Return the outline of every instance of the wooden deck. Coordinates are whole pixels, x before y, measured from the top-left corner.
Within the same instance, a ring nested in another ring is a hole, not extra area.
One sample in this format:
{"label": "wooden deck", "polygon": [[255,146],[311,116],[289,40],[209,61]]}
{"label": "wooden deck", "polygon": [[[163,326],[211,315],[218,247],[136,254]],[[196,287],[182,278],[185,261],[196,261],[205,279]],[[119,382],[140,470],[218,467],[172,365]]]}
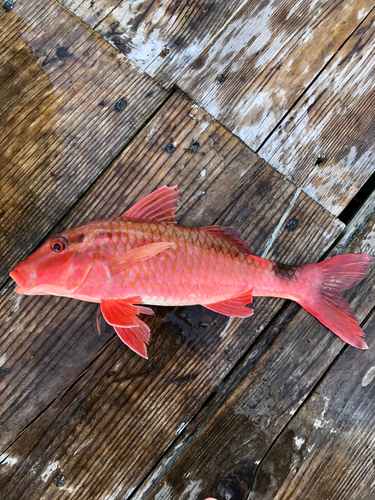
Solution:
{"label": "wooden deck", "polygon": [[346,345],[296,304],[277,299],[257,298],[253,300],[254,317],[229,319],[201,307],[155,308],[156,316],[146,320],[152,330],[148,362],[127,349],[109,326],[100,337],[95,326],[96,305],[57,297],[16,295],[9,271],[50,235],[79,223],[117,215],[159,186],[178,184],[182,194],[176,218],[182,225],[236,225],[258,255],[288,264],[299,264],[346,252],[375,253],[375,89],[375,0],[194,0],[190,1],[114,0],[17,0],[12,10],[0,8],[0,500],[80,499],[85,500],[238,500],[309,499],[369,500],[375,497],[375,292],[374,265],[362,283],[345,294],[365,330],[369,351],[360,351]]}

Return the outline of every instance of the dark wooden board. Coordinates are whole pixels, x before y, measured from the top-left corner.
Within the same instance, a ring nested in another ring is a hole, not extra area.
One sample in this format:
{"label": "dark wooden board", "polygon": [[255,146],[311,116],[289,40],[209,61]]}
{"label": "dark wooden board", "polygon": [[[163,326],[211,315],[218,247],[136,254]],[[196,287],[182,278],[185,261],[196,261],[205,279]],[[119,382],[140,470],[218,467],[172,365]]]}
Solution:
{"label": "dark wooden board", "polygon": [[228,21],[245,1],[241,0],[196,0],[192,1],[184,0],[167,0],[162,2],[153,0],[138,0],[130,2],[126,0],[59,0],[62,4],[73,12],[115,46],[139,67],[167,88],[171,87],[177,78],[223,28]]}
{"label": "dark wooden board", "polygon": [[[3,465],[0,469],[2,489],[7,498],[66,498],[73,494],[82,498],[127,498],[166,449],[238,361],[280,308],[282,301],[275,299],[254,300],[255,316],[233,321],[197,306],[189,308],[155,308],[157,314],[149,321],[152,331],[148,361],[136,356],[110,331],[101,339],[94,337],[94,306],[63,299],[39,297],[16,298],[11,287],[3,295],[1,308],[11,312],[3,321],[4,334],[0,348],[2,358],[1,412]],[[326,211],[265,163],[197,106],[180,94],[175,94],[82,200],[58,229],[91,219],[122,213],[126,207],[160,185],[178,183],[182,191],[182,199],[177,215],[179,222],[192,225],[207,225],[217,222],[237,225],[258,254],[270,247],[268,256],[276,255],[285,262],[295,263],[318,258],[340,233],[342,225]],[[299,220],[298,228],[292,233],[285,228],[290,216]],[[61,484],[62,474],[67,480]]]}
{"label": "dark wooden board", "polygon": [[[374,8],[374,0],[332,0],[296,1],[249,1],[228,24],[218,38],[201,53],[178,80],[177,84],[199,104],[282,173],[287,176],[335,215],[339,214],[373,172],[374,158],[373,142],[374,130],[374,83],[375,65],[373,41],[373,12],[353,35],[351,34]],[[323,69],[322,73],[299,103],[298,100]],[[331,64],[324,69],[331,58]]]}
{"label": "dark wooden board", "polygon": [[375,125],[375,43],[375,8],[361,26],[353,35],[322,74],[307,91],[288,116],[260,150],[260,154],[266,158],[277,170],[302,187],[304,191],[320,203],[332,213],[337,215],[342,211],[358,190],[375,171],[375,149],[374,145]]}
{"label": "dark wooden board", "polygon": [[373,314],[365,328],[366,336],[371,349],[363,353],[353,349],[347,349],[328,373],[312,396],[286,427],[273,445],[260,465],[255,478],[252,499],[259,498],[273,500],[278,498],[320,500],[324,498],[349,498],[353,500],[370,500],[374,495],[375,474],[374,463],[375,393],[375,369],[374,362],[375,332],[375,318]]}
{"label": "dark wooden board", "polygon": [[[194,499],[201,500],[211,496],[218,500],[255,498],[310,498],[305,491],[294,497],[278,495],[278,487],[283,482],[278,478],[293,478],[293,468],[289,475],[289,467],[293,465],[291,454],[295,442],[290,432],[285,434],[285,439],[290,440],[288,450],[285,443],[276,446],[273,457],[268,466],[266,460],[263,474],[252,494],[252,486],[258,467],[280,433],[296,413],[334,360],[346,348],[357,361],[356,367],[363,360],[364,367],[374,363],[374,350],[371,336],[369,337],[370,351],[358,351],[350,347],[344,347],[344,343],[332,334],[305,311],[299,310],[286,325],[281,325],[279,334],[268,349],[256,360],[256,348],[241,362],[248,373],[237,379],[237,386],[228,378],[218,392],[216,399],[222,400],[220,393],[228,393],[224,385],[230,385],[232,390],[213,416],[206,410],[194,425],[194,433],[188,432],[181,441],[176,442],[170,453],[166,456],[152,476],[142,486],[135,498],[140,499],[176,498],[188,500],[190,492],[194,490]],[[373,309],[375,301],[374,264],[366,277],[358,286],[344,294],[361,320]],[[361,234],[357,240],[345,248],[346,251],[375,253],[374,224],[373,218],[362,226]],[[352,370],[346,370],[339,382],[349,391],[345,397],[349,397],[353,376]],[[371,421],[365,414],[363,431],[369,447],[372,435],[368,432]],[[345,498],[346,484],[343,480],[335,498]],[[351,457],[350,449],[346,454],[344,439],[341,454],[347,462]],[[306,423],[311,416],[310,428],[314,426],[315,416],[305,412]],[[361,487],[362,477],[358,475],[350,481]],[[353,439],[362,433],[359,419]],[[324,449],[315,449],[316,454],[328,452]],[[336,435],[338,447],[341,435]],[[312,498],[329,498],[323,495]],[[276,469],[276,455],[279,463]],[[314,465],[318,471],[318,462]],[[305,470],[301,469],[301,477]]]}
{"label": "dark wooden board", "polygon": [[[29,253],[102,172],[168,95],[147,76],[96,34],[68,13],[58,4],[50,0],[32,1],[18,0],[10,13],[0,7],[0,23],[3,27],[0,36],[0,115],[1,128],[0,149],[1,178],[0,183],[0,284],[4,283],[12,267]],[[129,105],[122,111],[116,111],[115,103],[124,97]]]}

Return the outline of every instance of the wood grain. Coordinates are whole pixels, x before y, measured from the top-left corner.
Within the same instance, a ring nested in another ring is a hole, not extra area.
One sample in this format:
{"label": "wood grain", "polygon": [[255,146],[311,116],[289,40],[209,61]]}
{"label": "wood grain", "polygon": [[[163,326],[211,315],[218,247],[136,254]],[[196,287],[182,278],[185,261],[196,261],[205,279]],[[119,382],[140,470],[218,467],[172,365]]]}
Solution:
{"label": "wood grain", "polygon": [[[13,11],[0,10],[0,22],[4,27],[0,35],[0,117],[1,123],[0,156],[1,171],[0,188],[1,197],[0,208],[0,284],[3,284],[13,266],[31,251],[101,173],[166,97],[166,93],[148,77],[93,32],[64,11],[57,3],[48,0],[34,1],[19,0]],[[124,97],[129,105],[122,111],[116,111],[115,104]]]}
{"label": "wood grain", "polygon": [[[276,441],[275,449],[271,448],[273,442],[299,409],[331,364],[343,349],[357,360],[356,367],[363,361],[363,367],[356,378],[365,376],[366,371],[374,362],[373,338],[369,338],[370,350],[366,352],[344,347],[343,343],[303,310],[299,310],[258,360],[253,361],[254,353],[250,353],[242,362],[248,373],[237,386],[228,379],[219,390],[216,398],[220,401],[220,393],[226,393],[225,384],[232,385],[232,391],[213,417],[206,410],[194,425],[195,433],[187,433],[183,440],[179,441],[160,466],[138,492],[136,499],[188,499],[192,490],[197,500],[212,497],[221,500],[228,498],[238,499],[309,498],[310,477],[305,478],[304,473],[309,474],[309,463],[302,464],[298,478],[306,488],[302,493],[295,480],[296,496],[282,495],[293,490],[280,489],[285,478],[287,488],[299,470],[293,468],[299,454],[296,441],[301,436],[296,427],[294,436],[287,426],[280,443]],[[344,293],[361,320],[373,309],[375,299],[374,264],[366,277],[358,286]],[[354,456],[345,446],[347,442],[344,438],[340,446],[340,434],[335,435],[336,445],[341,451],[337,455],[337,478],[342,478],[340,488],[332,498],[353,498],[344,494],[348,489],[361,491],[362,474],[343,479],[343,470],[339,468],[339,457],[344,458],[347,464]],[[349,439],[351,446],[358,439],[357,449],[368,449],[371,445],[372,435],[370,431],[373,415],[364,409],[371,400],[371,393],[361,407],[365,412],[362,430],[358,411],[357,426]],[[375,253],[374,225],[375,217],[362,226],[361,236],[344,251]],[[335,383],[343,387],[343,397],[349,399],[353,385],[353,365],[346,364],[346,371],[342,370],[340,380],[333,376]],[[326,452],[328,461],[330,456],[326,447],[314,451],[316,460],[312,474],[318,475],[321,471],[320,460]],[[311,412],[302,410],[306,420],[306,429],[313,429],[318,410]],[[252,487],[258,468],[270,447],[272,456],[267,463],[267,456],[257,484]],[[337,485],[338,479],[330,484],[329,471],[324,477],[327,492]],[[371,476],[364,486],[365,491],[370,491]],[[310,498],[329,498],[324,492]],[[367,440],[365,444],[361,445],[362,438]],[[362,466],[366,468],[368,463],[367,459]]]}
{"label": "wood grain", "polygon": [[371,349],[363,353],[353,349],[347,349],[328,373],[312,396],[303,406],[278,438],[260,465],[255,478],[252,499],[260,498],[274,500],[285,498],[293,500],[303,498],[314,500],[325,498],[349,498],[353,500],[367,500],[373,497],[375,484],[374,453],[375,400],[375,372],[374,359],[375,331],[375,319],[374,314],[366,325],[365,332]]}
{"label": "wood grain", "polygon": [[340,51],[332,62],[306,93],[302,99],[261,149],[260,153],[278,170],[298,185],[302,186],[305,192],[320,203],[332,213],[337,215],[344,209],[348,202],[371,175],[375,172],[374,122],[375,102],[374,76],[375,72],[375,8],[368,17]]}
{"label": "wood grain", "polygon": [[241,0],[194,0],[193,2],[185,0],[166,0],[162,2],[153,0],[120,1],[116,0],[61,0],[61,3],[72,11],[86,23],[93,27],[106,39],[115,46],[139,67],[167,88],[171,87],[181,73],[200,53],[223,27],[228,20],[245,1]]}
{"label": "wood grain", "polygon": [[[13,310],[4,322],[1,348],[3,377],[1,389],[2,461],[0,486],[8,499],[68,498],[73,495],[82,498],[127,498],[162,454],[263,330],[283,303],[278,299],[259,299],[254,301],[255,315],[245,321],[238,319],[229,323],[227,318],[199,307],[183,308],[155,308],[156,316],[148,320],[152,331],[148,362],[135,355],[110,333],[105,339],[92,339],[94,316],[92,305],[44,297],[27,297],[16,303],[13,291],[10,287],[2,296],[4,310]],[[182,199],[177,215],[179,222],[192,225],[208,225],[216,222],[237,225],[259,254],[272,243],[268,255],[277,255],[289,264],[318,258],[340,233],[342,226],[327,212],[266,164],[202,110],[181,94],[175,94],[111,167],[103,175],[57,230],[83,221],[122,213],[130,204],[162,184],[180,184]],[[286,229],[289,216],[299,220],[297,229],[291,232]]]}
{"label": "wood grain", "polygon": [[[374,90],[374,73],[373,12],[355,34],[350,36],[374,7],[373,0],[285,1],[266,2],[249,1],[228,24],[219,37],[201,53],[178,80],[179,87],[254,150],[258,151],[269,163],[302,187],[311,196],[333,213],[338,215],[373,172]],[[337,55],[308,92],[301,103],[297,101],[338,50]],[[349,41],[340,48],[349,36]]]}

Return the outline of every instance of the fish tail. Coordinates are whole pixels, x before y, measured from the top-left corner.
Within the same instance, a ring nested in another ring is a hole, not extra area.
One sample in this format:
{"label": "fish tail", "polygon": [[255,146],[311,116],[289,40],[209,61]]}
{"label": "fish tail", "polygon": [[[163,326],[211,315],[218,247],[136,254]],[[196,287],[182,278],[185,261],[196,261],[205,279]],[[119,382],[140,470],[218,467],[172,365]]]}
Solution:
{"label": "fish tail", "polygon": [[299,304],[344,341],[357,348],[364,349],[369,349],[366,343],[363,339],[364,333],[359,326],[359,322],[356,318],[354,313],[351,307],[341,295],[341,291],[352,287],[361,281],[365,275],[373,258],[370,254],[345,254],[344,255],[336,256],[315,265],[320,272],[321,278],[321,284],[308,296],[298,301]]}

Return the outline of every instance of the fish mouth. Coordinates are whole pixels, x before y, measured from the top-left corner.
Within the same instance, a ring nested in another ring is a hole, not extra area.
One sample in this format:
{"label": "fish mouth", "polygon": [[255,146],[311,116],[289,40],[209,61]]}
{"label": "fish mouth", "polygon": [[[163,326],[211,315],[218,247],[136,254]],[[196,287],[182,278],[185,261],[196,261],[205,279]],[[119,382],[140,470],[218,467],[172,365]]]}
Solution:
{"label": "fish mouth", "polygon": [[22,268],[22,272],[17,265],[13,271],[9,273],[10,277],[15,281],[18,286],[16,290],[17,294],[24,294],[27,290],[32,284],[34,280],[35,276],[32,276],[32,273],[30,273],[26,270]]}
{"label": "fish mouth", "polygon": [[9,273],[10,277],[15,281],[17,285],[21,287],[25,286],[26,282],[26,279],[22,275],[19,270],[15,269],[13,271]]}

